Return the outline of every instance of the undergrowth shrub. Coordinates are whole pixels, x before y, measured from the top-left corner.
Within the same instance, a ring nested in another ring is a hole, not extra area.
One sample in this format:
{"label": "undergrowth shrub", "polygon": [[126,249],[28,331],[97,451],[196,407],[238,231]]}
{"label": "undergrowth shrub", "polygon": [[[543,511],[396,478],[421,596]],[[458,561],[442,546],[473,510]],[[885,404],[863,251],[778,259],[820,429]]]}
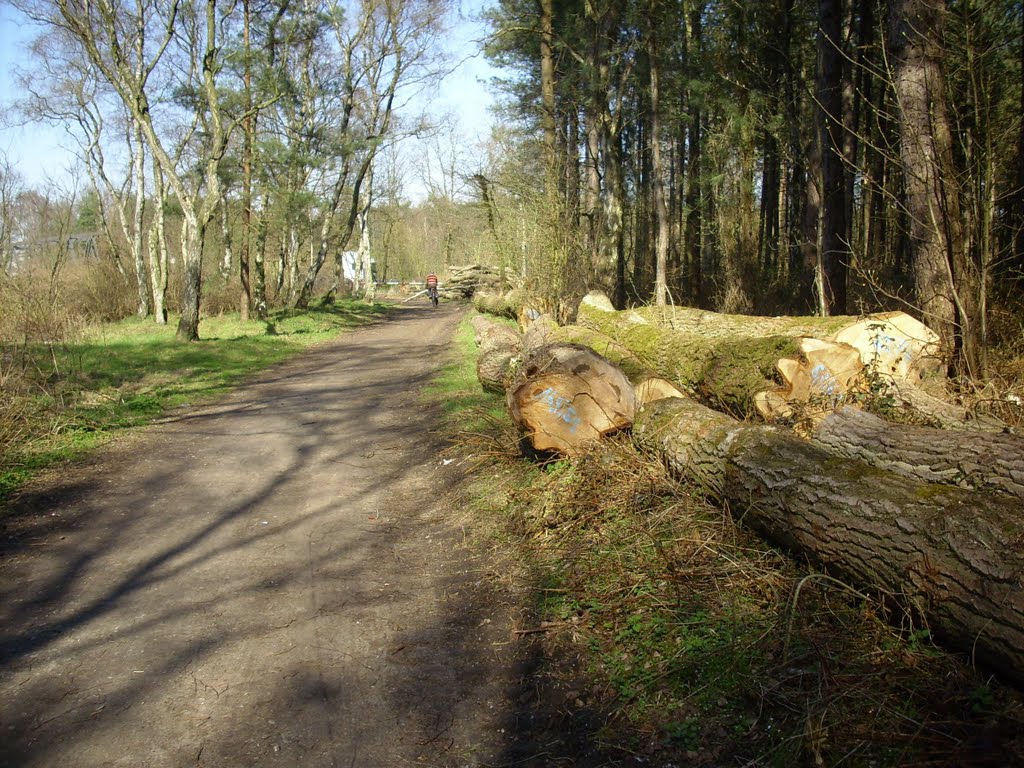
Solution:
{"label": "undergrowth shrub", "polygon": [[4,307],[0,315],[0,343],[7,345],[34,343],[59,343],[73,338],[79,334],[84,324],[84,319],[69,308],[67,301],[67,287],[59,277],[42,266],[23,270],[13,277],[0,277],[0,306]]}
{"label": "undergrowth shrub", "polygon": [[74,316],[91,323],[117,321],[133,315],[137,310],[138,296],[133,275],[121,274],[111,260],[106,259],[87,264],[76,264],[66,269],[62,275],[62,294],[69,312]]}

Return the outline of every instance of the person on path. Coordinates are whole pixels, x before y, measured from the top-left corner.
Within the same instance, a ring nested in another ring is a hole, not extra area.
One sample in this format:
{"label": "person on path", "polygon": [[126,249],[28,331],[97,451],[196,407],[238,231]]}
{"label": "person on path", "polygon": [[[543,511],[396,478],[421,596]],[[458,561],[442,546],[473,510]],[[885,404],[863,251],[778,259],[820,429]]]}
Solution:
{"label": "person on path", "polygon": [[425,282],[429,299],[436,305],[438,301],[438,279],[435,273],[431,272],[426,277]]}

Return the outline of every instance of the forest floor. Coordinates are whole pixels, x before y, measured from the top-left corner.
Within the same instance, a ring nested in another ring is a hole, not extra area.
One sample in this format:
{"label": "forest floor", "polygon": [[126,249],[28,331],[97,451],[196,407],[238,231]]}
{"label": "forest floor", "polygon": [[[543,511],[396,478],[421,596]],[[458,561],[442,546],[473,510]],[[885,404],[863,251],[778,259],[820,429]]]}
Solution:
{"label": "forest floor", "polygon": [[390,317],[271,368],[214,405],[183,408],[34,483],[7,507],[0,534],[0,766],[352,766],[557,764],[556,748],[580,765],[605,763],[590,744],[586,709],[563,705],[566,694],[550,689],[540,703],[541,650],[529,630],[529,607],[508,587],[492,554],[466,544],[450,507],[458,471],[442,458],[436,407],[425,405],[420,389],[441,369],[462,309],[398,308]]}

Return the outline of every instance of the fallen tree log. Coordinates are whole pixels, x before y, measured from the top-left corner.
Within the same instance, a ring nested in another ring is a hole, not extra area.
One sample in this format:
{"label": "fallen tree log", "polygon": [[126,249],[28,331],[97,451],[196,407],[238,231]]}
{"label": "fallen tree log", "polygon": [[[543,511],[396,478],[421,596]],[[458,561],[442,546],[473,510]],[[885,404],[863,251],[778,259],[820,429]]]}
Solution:
{"label": "fallen tree log", "polygon": [[901,478],[859,462],[840,458],[781,429],[742,423],[688,399],[661,399],[639,409],[632,432],[639,447],[660,457],[675,473],[698,482],[711,495],[729,504],[735,519],[801,558],[805,558],[855,587],[873,590],[926,625],[937,640],[1019,685],[1024,684],[1024,521],[1019,500]]}
{"label": "fallen tree log", "polygon": [[[680,307],[647,307],[617,312],[601,294],[591,294],[581,303],[577,316],[577,324],[602,334],[628,350],[654,374],[670,380],[680,388],[719,409],[743,418],[758,416],[768,421],[826,412],[868,387],[894,386],[906,391],[914,391],[923,380],[937,380],[941,373],[937,336],[918,321],[903,313],[889,313],[867,317],[760,317],[728,315]],[[972,423],[962,408],[958,415],[965,428],[984,429],[992,425]],[[930,409],[951,421],[954,406]],[[924,403],[923,392],[916,399]]]}
{"label": "fallen tree log", "polygon": [[1024,501],[1024,438],[1010,434],[961,433],[953,439],[945,430],[911,425],[894,425],[878,417],[846,406],[837,410],[816,426],[812,436],[814,442],[834,455],[859,460],[876,467],[918,480],[956,485],[964,488],[1005,493]]}
{"label": "fallen tree log", "polygon": [[476,368],[478,381],[485,390],[504,393],[509,380],[513,362],[522,352],[522,340],[520,334],[510,325],[492,320],[482,315],[476,315],[470,321],[473,328],[478,349]]}
{"label": "fallen tree log", "polygon": [[603,436],[631,426],[635,410],[635,395],[632,385],[619,368],[589,347],[571,344],[547,344],[528,352],[507,393],[507,401],[511,417],[535,450],[575,455]]}
{"label": "fallen tree log", "polygon": [[464,298],[471,298],[479,291],[501,294],[508,288],[507,279],[498,268],[477,264],[458,266],[449,266],[447,270],[447,278],[444,284],[446,289],[452,292],[456,292]]}
{"label": "fallen tree log", "polygon": [[486,291],[478,291],[473,294],[473,306],[479,312],[507,318],[517,320],[518,311],[524,302],[522,291],[515,290],[504,293]]}

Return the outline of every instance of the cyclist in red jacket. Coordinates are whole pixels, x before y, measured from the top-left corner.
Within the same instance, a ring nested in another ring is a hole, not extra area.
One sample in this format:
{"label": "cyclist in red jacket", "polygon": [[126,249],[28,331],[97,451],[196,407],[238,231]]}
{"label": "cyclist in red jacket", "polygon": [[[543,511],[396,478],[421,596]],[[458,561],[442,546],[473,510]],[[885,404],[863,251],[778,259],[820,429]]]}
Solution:
{"label": "cyclist in red jacket", "polygon": [[427,275],[427,276],[425,281],[428,295],[428,297],[435,306],[438,304],[438,277],[432,272]]}

